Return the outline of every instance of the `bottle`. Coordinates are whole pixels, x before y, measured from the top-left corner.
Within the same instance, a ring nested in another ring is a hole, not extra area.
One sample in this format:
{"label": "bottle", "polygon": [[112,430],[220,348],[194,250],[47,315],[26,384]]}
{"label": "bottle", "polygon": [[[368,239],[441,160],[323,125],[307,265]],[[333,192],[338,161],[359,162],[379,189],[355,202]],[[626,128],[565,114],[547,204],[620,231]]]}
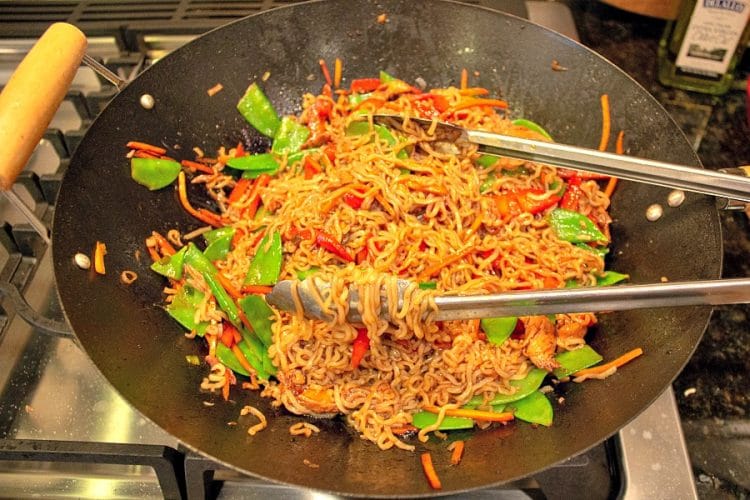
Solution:
{"label": "bottle", "polygon": [[750,0],[685,0],[676,19],[668,24],[659,45],[659,79],[664,85],[716,95],[724,94],[730,89],[734,76],[734,70],[750,38],[750,25],[748,21],[750,14]]}

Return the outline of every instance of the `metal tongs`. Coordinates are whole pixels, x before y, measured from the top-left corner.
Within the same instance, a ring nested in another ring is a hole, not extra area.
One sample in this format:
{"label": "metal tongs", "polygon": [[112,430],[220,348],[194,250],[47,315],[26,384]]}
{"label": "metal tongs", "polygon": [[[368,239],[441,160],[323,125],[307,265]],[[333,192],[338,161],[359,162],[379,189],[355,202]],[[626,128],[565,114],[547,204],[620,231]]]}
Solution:
{"label": "metal tongs", "polygon": [[[645,308],[750,303],[750,278],[733,279],[585,288],[523,291],[467,296],[444,295],[435,297],[436,310],[429,316],[433,320],[461,320],[490,317],[542,315],[560,313],[615,311]],[[599,173],[624,179],[711,195],[750,203],[750,180],[747,168],[732,169],[737,175],[554,143],[545,142],[462,128],[451,124],[416,118],[408,119],[425,127],[435,126],[435,136],[450,142],[465,141],[477,144],[481,153],[519,159],[556,166]],[[332,311],[323,306],[328,298],[330,285],[313,277],[298,283],[296,288],[305,316],[332,321]],[[295,311],[293,281],[280,281],[266,297],[268,303],[282,310]],[[349,295],[348,321],[354,323],[362,322],[357,288],[352,285]],[[374,115],[375,121],[393,126],[404,120],[396,115]],[[389,320],[389,310],[386,294],[382,291],[380,317]],[[403,294],[411,282],[399,279],[398,310],[403,304]]]}
{"label": "metal tongs", "polygon": [[[630,156],[616,154],[585,148],[562,144],[515,137],[483,131],[466,129],[446,122],[436,122],[435,135],[451,142],[463,141],[478,144],[480,153],[523,160],[582,171],[594,172],[623,179],[716,196],[749,203],[750,201],[750,172],[748,167],[731,168],[732,174]],[[403,123],[404,118],[397,115],[375,114],[374,121],[390,125]],[[431,120],[411,117],[407,119],[428,128],[434,124]]]}
{"label": "metal tongs", "polygon": [[[436,311],[429,318],[434,321],[462,320],[491,317],[544,315],[562,313],[617,311],[647,308],[750,303],[750,277],[737,279],[715,280],[604,287],[591,287],[507,292],[495,294],[471,295],[440,295],[435,298]],[[334,318],[332,311],[320,306],[328,300],[330,288],[329,284],[313,276],[297,283],[296,289],[305,316],[329,321]],[[278,282],[266,297],[267,303],[281,310],[295,311],[293,281],[285,280]],[[358,290],[352,285],[349,291],[349,310],[346,320],[352,323],[362,323]],[[412,283],[406,280],[398,280],[398,310],[403,306],[403,293]],[[380,318],[390,320],[386,293],[382,290]]]}

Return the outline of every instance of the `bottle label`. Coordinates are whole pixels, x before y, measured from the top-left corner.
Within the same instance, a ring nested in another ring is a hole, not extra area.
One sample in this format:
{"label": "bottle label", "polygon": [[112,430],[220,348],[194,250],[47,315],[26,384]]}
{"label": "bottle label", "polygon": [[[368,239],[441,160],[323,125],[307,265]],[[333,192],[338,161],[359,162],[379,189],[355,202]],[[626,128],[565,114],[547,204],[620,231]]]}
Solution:
{"label": "bottle label", "polygon": [[686,31],[685,36],[676,60],[676,66],[683,72],[693,73],[715,78],[719,77],[725,73],[734,55],[750,13],[750,2],[738,0],[698,0]]}

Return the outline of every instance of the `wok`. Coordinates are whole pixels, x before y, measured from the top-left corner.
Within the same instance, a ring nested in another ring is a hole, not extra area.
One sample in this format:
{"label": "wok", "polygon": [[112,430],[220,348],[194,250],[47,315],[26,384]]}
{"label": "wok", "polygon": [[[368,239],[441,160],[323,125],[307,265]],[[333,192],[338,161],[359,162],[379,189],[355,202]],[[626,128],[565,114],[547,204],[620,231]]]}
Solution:
{"label": "wok", "polygon": [[[289,436],[288,426],[300,420],[248,391],[235,391],[229,404],[217,399],[211,408],[203,404],[213,398],[197,390],[207,368],[186,363],[185,355],[205,353],[161,310],[163,279],[149,271],[142,241],[153,230],[164,232],[175,227],[186,232],[200,225],[182,211],[171,188],[151,193],[130,179],[124,144],[133,139],[167,146],[172,157],[191,158],[195,145],[206,151],[237,143],[246,124],[234,107],[248,84],[271,72],[264,88],[280,113],[296,113],[304,91],[318,92],[323,82],[317,60],[343,58],[345,80],[374,75],[381,69],[410,82],[421,76],[429,86],[457,85],[462,67],[479,74],[471,80],[507,98],[514,114],[542,123],[558,141],[595,148],[600,134],[600,94],[610,95],[614,130],[625,130],[628,153],[686,165],[700,165],[696,155],[669,116],[643,88],[606,60],[573,41],[518,18],[477,7],[443,1],[335,0],[291,6],[252,16],[213,31],[170,54],[127,86],[97,118],[75,153],[63,180],[54,217],[52,245],[56,281],[65,315],[89,356],[107,379],[136,409],[188,446],[231,467],[270,480],[347,495],[388,496],[431,495],[416,454],[396,450],[380,451],[347,428],[340,419],[317,422],[323,432],[308,439]],[[565,405],[557,406],[553,427],[536,429],[522,423],[469,435],[462,465],[449,468],[445,442],[433,440],[417,449],[431,451],[446,494],[489,486],[531,474],[585,450],[607,438],[646,408],[675,378],[697,345],[711,313],[708,307],[632,311],[603,315],[590,344],[608,360],[639,345],[646,355],[607,380],[562,386]],[[633,283],[718,278],[721,264],[720,226],[712,198],[688,194],[686,203],[652,224],[644,219],[647,206],[667,200],[665,189],[622,181],[612,199],[613,241],[608,267],[631,274]],[[73,254],[90,251],[97,240],[107,243],[107,276],[97,276],[74,267]],[[252,437],[246,433],[250,420],[228,427],[244,404],[256,406],[269,416],[269,428]],[[135,270],[140,278],[128,287],[118,280],[123,269]],[[156,105],[150,111],[138,105],[141,94],[153,94]],[[224,90],[210,98],[205,91],[220,81]],[[569,70],[552,71],[553,59]],[[380,13],[388,14],[385,25],[375,22]]]}

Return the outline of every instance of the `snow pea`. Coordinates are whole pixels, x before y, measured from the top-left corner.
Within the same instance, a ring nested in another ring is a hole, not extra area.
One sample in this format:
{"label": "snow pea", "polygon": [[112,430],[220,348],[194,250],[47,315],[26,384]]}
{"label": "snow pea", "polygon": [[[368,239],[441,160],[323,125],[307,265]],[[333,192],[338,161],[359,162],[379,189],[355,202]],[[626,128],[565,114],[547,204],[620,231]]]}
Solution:
{"label": "snow pea", "polygon": [[227,166],[239,170],[243,171],[242,177],[254,179],[262,174],[275,175],[279,169],[279,164],[272,154],[266,153],[261,154],[247,155],[227,160]]}
{"label": "snow pea", "polygon": [[602,361],[603,357],[588,345],[586,345],[574,350],[561,352],[554,357],[561,365],[552,372],[558,379],[566,377],[571,374],[594,365]]}
{"label": "snow pea", "polygon": [[231,297],[219,282],[217,277],[218,271],[211,262],[193,243],[189,243],[185,256],[185,264],[189,265],[201,274],[221,309],[226,313],[229,320],[234,326],[240,330],[244,328],[240,317],[239,310]]}
{"label": "snow pea", "polygon": [[237,104],[237,109],[250,124],[261,133],[269,137],[274,137],[276,134],[281,122],[277,113],[270,101],[257,84],[253,83],[248,88],[246,92]]}
{"label": "snow pea", "polygon": [[429,282],[421,282],[417,285],[420,289],[425,290],[429,289],[433,290],[437,289],[437,282],[431,281],[427,281]]}
{"label": "snow pea", "polygon": [[558,208],[549,212],[548,219],[551,226],[559,239],[573,243],[600,242],[606,243],[608,241],[606,237],[589,218],[578,212],[562,208]]}
{"label": "snow pea", "polygon": [[[271,374],[275,373],[275,368],[269,372],[263,359],[258,356],[253,347],[249,346],[244,339],[236,344],[236,345],[256,372],[260,380],[267,380]],[[224,345],[222,342],[218,342],[216,348],[216,356],[219,361],[236,373],[249,377],[249,373],[241,364],[232,350]]]}
{"label": "snow pea", "polygon": [[475,161],[478,167],[487,168],[492,167],[498,162],[500,158],[496,156],[483,154],[478,157]]}
{"label": "snow pea", "polygon": [[184,247],[171,256],[166,256],[158,261],[155,261],[150,267],[153,271],[161,275],[172,279],[179,280],[182,278],[183,270],[184,258],[187,248],[188,247]]}
{"label": "snow pea", "polygon": [[396,80],[397,79],[385,71],[381,70],[379,73],[379,77],[381,81],[381,82],[385,83]]}
{"label": "snow pea", "polygon": [[296,275],[298,280],[302,281],[316,272],[320,270],[320,268],[316,266],[312,266],[308,269],[304,270],[298,270],[296,271]]}
{"label": "snow pea", "polygon": [[280,233],[277,231],[271,234],[267,234],[261,241],[256,254],[250,264],[244,283],[250,285],[274,285],[278,280],[283,259]]}
{"label": "snow pea", "polygon": [[203,236],[207,244],[207,246],[203,253],[211,261],[224,260],[229,251],[235,232],[235,228],[231,227],[223,227],[204,233]]}
{"label": "snow pea", "polygon": [[500,345],[508,339],[516,327],[518,321],[518,317],[497,317],[493,318],[483,318],[480,322],[481,327],[490,343]]}
{"label": "snow pea", "polygon": [[294,118],[286,116],[282,119],[279,127],[274,137],[271,151],[278,155],[294,153],[300,151],[301,147],[307,140],[310,134],[310,130],[305,126],[299,123]]}
{"label": "snow pea", "polygon": [[[438,430],[449,430],[470,429],[474,427],[474,421],[469,418],[446,416],[439,427]],[[438,415],[430,412],[422,411],[412,414],[412,424],[419,429],[432,425],[434,425],[437,420]]]}
{"label": "snow pea", "polygon": [[575,243],[574,245],[580,248],[584,249],[593,253],[603,258],[609,253],[609,247],[593,246],[589,245],[585,243]]}
{"label": "snow pea", "polygon": [[[546,370],[535,368],[529,372],[525,378],[511,381],[509,384],[517,389],[515,393],[511,395],[501,394],[497,394],[488,404],[493,406],[503,404],[507,404],[524,398],[533,392],[538,390],[547,374]],[[483,397],[480,395],[473,397],[465,407],[475,407],[483,404]]]}
{"label": "snow pea", "polygon": [[613,271],[605,271],[602,275],[597,277],[597,286],[607,286],[612,285],[625,280],[629,279],[629,275],[620,273]]}
{"label": "snow pea", "polygon": [[166,159],[148,158],[141,158],[133,157],[131,160],[131,176],[133,180],[153,191],[163,188],[174,182],[180,172],[181,166],[178,162]]}
{"label": "snow pea", "polygon": [[189,331],[195,331],[198,336],[203,336],[209,324],[208,322],[195,323],[195,310],[204,298],[204,294],[188,285],[184,285],[173,297],[173,301],[166,306],[167,313],[181,325]]}
{"label": "snow pea", "polygon": [[552,424],[553,418],[553,410],[552,405],[547,397],[542,393],[538,391],[534,391],[526,397],[520,400],[511,403],[507,405],[506,411],[513,411],[515,418],[531,423],[543,425],[548,427]]}
{"label": "snow pea", "polygon": [[368,99],[373,95],[370,91],[365,93],[355,93],[349,96],[349,102],[350,106],[356,106],[362,102]]}
{"label": "snow pea", "polygon": [[549,133],[543,128],[538,124],[530,120],[524,119],[522,118],[511,121],[513,125],[520,126],[532,131],[538,133],[547,139],[551,141],[553,140]]}
{"label": "snow pea", "polygon": [[[376,124],[370,128],[370,123],[366,121],[356,121],[351,123],[347,126],[346,135],[351,136],[368,134],[372,130],[374,130],[378,137],[390,146],[394,146],[397,144],[398,140],[390,130],[382,125]],[[408,159],[408,152],[404,149],[400,149],[396,155],[400,159]]]}
{"label": "snow pea", "polygon": [[272,332],[271,328],[272,322],[273,312],[262,297],[257,295],[247,295],[238,301],[240,306],[258,338],[263,342],[264,346],[268,347],[272,342]]}

